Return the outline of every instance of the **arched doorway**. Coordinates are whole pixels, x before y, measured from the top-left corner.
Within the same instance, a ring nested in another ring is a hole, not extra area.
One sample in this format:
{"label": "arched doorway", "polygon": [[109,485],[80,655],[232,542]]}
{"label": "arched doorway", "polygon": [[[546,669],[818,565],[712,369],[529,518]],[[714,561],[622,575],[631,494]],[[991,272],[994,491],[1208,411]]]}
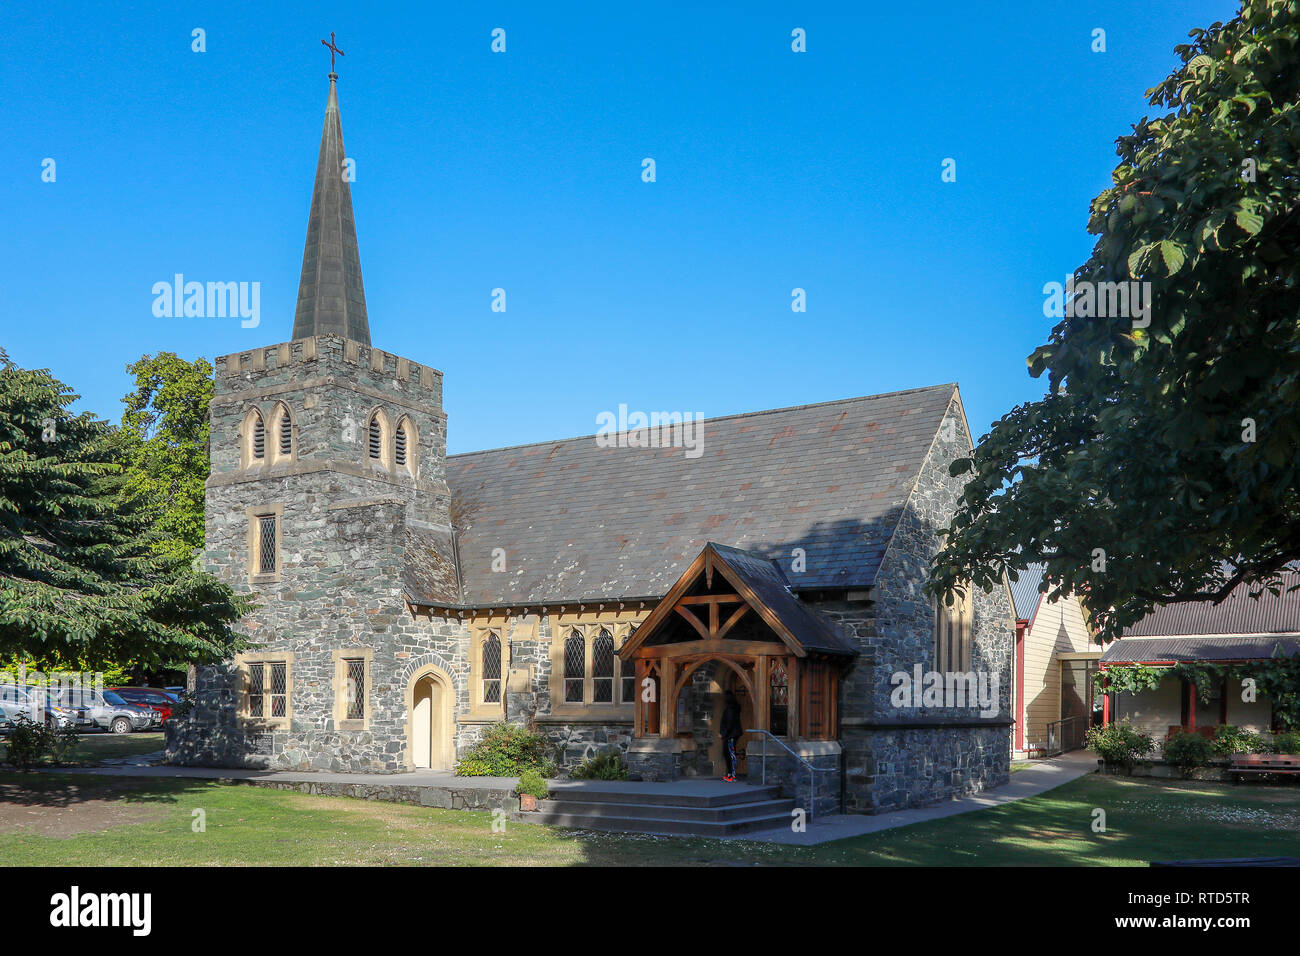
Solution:
{"label": "arched doorway", "polygon": [[[675,697],[669,702],[674,716],[673,724],[678,738],[684,742],[681,767],[684,776],[721,777],[725,772],[724,744],[720,733],[726,691],[735,693],[740,704],[742,729],[754,727],[754,706],[748,680],[741,665],[727,658],[709,658],[689,664],[679,677]],[[746,739],[743,735],[737,743],[737,774],[744,775],[746,768],[744,758]]]}
{"label": "arched doorway", "polygon": [[407,690],[407,765],[414,770],[450,770],[453,762],[450,732],[451,728],[451,700],[450,685],[445,675],[438,668],[426,668],[413,676]]}

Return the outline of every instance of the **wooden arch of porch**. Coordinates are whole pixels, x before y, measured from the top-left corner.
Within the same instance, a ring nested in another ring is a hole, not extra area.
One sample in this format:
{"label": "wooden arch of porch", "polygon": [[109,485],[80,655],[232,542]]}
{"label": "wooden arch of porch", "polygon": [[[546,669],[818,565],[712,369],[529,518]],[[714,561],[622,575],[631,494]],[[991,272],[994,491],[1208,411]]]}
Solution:
{"label": "wooden arch of porch", "polygon": [[[746,552],[711,544],[706,547],[619,652],[625,668],[632,663],[636,680],[634,736],[671,739],[679,736],[677,701],[699,668],[711,662],[732,671],[749,697],[754,725],[787,738],[834,739],[838,736],[839,677],[854,653],[790,593],[784,578],[771,562]],[[784,688],[784,719],[779,719],[773,688],[778,695]],[[773,677],[784,674],[784,682],[773,683]]]}

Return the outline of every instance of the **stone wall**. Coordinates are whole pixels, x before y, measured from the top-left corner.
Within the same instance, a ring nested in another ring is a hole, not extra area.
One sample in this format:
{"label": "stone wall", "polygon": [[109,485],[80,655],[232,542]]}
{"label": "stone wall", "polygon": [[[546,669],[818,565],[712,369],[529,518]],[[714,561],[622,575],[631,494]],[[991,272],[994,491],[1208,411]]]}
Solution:
{"label": "stone wall", "polygon": [[999,785],[1009,780],[1012,676],[1015,619],[1008,590],[1004,585],[987,594],[977,590],[972,597],[972,671],[983,676],[995,702],[989,715],[979,706],[898,706],[893,696],[896,674],[914,675],[917,664],[925,671],[933,670],[934,605],[924,591],[931,560],[942,544],[938,532],[946,527],[956,510],[964,479],[948,475],[949,462],[970,452],[971,444],[959,403],[954,399],[905,507],[878,572],[871,603],[837,602],[818,605],[818,610],[841,623],[862,653],[842,683],[841,718],[846,774],[846,808],[871,813],[926,804]]}

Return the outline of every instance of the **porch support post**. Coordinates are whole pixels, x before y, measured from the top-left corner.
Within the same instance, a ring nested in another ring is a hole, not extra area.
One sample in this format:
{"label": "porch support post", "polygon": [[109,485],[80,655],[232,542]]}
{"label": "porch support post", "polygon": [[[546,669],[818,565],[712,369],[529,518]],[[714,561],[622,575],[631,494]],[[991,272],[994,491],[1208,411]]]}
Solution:
{"label": "porch support post", "polygon": [[[665,739],[673,739],[676,735],[676,719],[677,695],[674,691],[676,683],[678,669],[675,660],[664,656],[660,661],[661,684],[660,689],[660,736]],[[670,699],[665,699],[665,691]]]}
{"label": "porch support post", "polygon": [[1194,681],[1189,680],[1186,682],[1188,697],[1188,733],[1195,733],[1196,727],[1196,709],[1197,687]]}

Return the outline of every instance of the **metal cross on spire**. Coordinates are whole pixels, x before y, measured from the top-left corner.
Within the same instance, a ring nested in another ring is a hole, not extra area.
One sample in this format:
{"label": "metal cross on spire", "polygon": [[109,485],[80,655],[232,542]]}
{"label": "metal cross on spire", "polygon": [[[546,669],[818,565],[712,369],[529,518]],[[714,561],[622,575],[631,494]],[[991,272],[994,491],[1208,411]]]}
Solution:
{"label": "metal cross on spire", "polygon": [[321,43],[329,48],[331,52],[331,75],[335,74],[335,62],[334,58],[336,53],[340,56],[345,55],[343,51],[335,46],[335,34],[332,30],[329,41],[322,39]]}

